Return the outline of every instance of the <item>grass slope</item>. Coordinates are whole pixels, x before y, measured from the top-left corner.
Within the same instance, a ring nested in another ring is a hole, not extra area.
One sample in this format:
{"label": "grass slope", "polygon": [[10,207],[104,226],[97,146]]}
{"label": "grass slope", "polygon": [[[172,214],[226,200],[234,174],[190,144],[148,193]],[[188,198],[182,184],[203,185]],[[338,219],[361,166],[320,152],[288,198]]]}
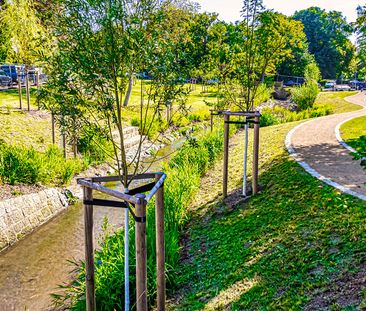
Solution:
{"label": "grass slope", "polygon": [[[366,224],[365,210],[366,203],[349,196],[344,195],[313,178],[289,158],[284,148],[284,139],[286,134],[295,124],[287,124],[261,129],[261,138],[260,181],[264,190],[246,203],[241,202],[234,190],[226,205],[217,197],[221,191],[222,163],[218,162],[211,172],[203,179],[199,195],[192,209],[194,216],[183,241],[183,259],[179,275],[179,290],[174,297],[170,309],[175,310],[339,310],[354,310],[365,307],[365,282],[366,234],[364,229]],[[241,182],[243,134],[234,137],[231,143],[229,189],[236,190]]]}
{"label": "grass slope", "polygon": [[328,92],[321,92],[318,96],[315,105],[323,104],[327,104],[331,106],[332,108],[333,113],[336,114],[353,111],[362,109],[363,108],[357,105],[353,104],[352,104],[345,100],[346,97],[351,96],[356,94],[358,93],[354,91],[348,92],[330,92],[326,91]]}
{"label": "grass slope", "polygon": [[366,152],[366,116],[361,117],[350,120],[341,126],[341,133],[342,137],[345,141],[348,144],[354,148],[358,151],[363,153]]}

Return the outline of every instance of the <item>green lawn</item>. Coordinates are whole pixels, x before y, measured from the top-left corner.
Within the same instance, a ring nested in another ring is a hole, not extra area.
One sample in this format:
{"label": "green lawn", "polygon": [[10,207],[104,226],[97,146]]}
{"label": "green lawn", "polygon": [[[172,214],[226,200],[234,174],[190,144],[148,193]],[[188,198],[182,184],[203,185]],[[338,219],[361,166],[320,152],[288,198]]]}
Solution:
{"label": "green lawn", "polygon": [[340,130],[342,137],[344,141],[355,149],[362,155],[366,155],[366,116],[357,118],[351,120],[342,125]]}
{"label": "green lawn", "polygon": [[[1,110],[6,109],[18,109],[19,107],[19,98],[18,89],[11,89],[4,91],[0,91],[0,108]],[[31,88],[31,109],[35,109],[36,107],[36,88]],[[24,87],[23,86],[22,93],[23,109],[27,108],[26,96],[26,92]]]}
{"label": "green lawn", "polygon": [[234,192],[227,204],[223,204],[218,195],[221,191],[222,163],[218,162],[202,181],[201,188],[195,203],[191,208],[193,218],[184,235],[181,267],[179,271],[179,291],[173,295],[170,309],[175,310],[358,310],[366,306],[365,273],[366,243],[366,203],[337,191],[313,178],[289,158],[284,148],[284,140],[287,133],[296,124],[285,124],[261,129],[260,165],[261,169],[260,182],[264,190],[246,203],[235,203],[241,201],[235,190],[240,187],[243,135],[238,135],[231,141],[229,188]]}
{"label": "green lawn", "polygon": [[326,104],[330,106],[335,114],[341,113],[358,110],[363,109],[360,106],[352,104],[345,100],[346,97],[357,94],[358,93],[354,91],[350,92],[330,92],[326,91],[328,92],[321,92],[318,97],[315,103],[315,105],[320,104]]}

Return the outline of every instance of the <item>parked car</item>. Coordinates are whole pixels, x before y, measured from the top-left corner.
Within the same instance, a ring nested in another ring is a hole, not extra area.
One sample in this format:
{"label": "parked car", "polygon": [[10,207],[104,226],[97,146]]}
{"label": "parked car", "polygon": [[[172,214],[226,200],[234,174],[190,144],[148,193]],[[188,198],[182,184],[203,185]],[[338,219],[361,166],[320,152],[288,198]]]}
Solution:
{"label": "parked car", "polygon": [[324,86],[325,89],[333,89],[335,87],[336,83],[334,82],[326,82]]}
{"label": "parked car", "polygon": [[11,86],[12,82],[12,78],[7,75],[6,74],[3,70],[0,70],[0,85],[3,86]]}
{"label": "parked car", "polygon": [[5,64],[4,64],[0,66],[0,70],[1,70],[6,73],[4,74],[8,76],[12,79],[12,82],[17,82],[17,69],[15,65]]}
{"label": "parked car", "polygon": [[334,90],[337,91],[351,91],[351,87],[349,85],[345,84],[337,84],[334,86]]}

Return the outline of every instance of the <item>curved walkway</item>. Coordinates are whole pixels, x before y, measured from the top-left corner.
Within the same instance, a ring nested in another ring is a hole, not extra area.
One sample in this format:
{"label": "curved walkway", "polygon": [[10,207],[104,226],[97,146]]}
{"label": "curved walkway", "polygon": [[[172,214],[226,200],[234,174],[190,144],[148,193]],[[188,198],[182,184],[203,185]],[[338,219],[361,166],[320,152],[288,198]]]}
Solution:
{"label": "curved walkway", "polygon": [[366,172],[360,165],[360,161],[353,160],[349,150],[344,147],[337,138],[336,132],[340,124],[348,120],[358,117],[366,115],[366,96],[362,93],[345,98],[350,102],[364,107],[364,109],[347,113],[332,115],[312,120],[301,124],[288,133],[286,140],[286,146],[289,152],[302,167],[308,172],[317,178],[332,186],[337,188],[343,192],[350,194],[366,201]]}

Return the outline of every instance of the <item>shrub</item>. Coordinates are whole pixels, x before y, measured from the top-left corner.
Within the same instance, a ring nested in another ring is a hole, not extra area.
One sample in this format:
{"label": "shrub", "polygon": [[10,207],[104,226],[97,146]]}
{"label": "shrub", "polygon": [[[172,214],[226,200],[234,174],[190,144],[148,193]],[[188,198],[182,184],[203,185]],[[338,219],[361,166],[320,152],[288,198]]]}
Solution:
{"label": "shrub", "polygon": [[306,84],[299,87],[296,87],[292,89],[292,96],[293,100],[298,107],[300,111],[305,109],[312,108],[317,97],[319,93],[319,91],[317,83],[312,81],[307,83]]}
{"label": "shrub", "polygon": [[30,149],[0,143],[0,178],[2,181],[13,185],[17,183],[32,184],[57,185],[63,185],[69,183],[74,175],[82,170],[82,162],[78,159],[72,159],[68,160],[64,159],[61,151],[55,146],[49,146],[45,153],[39,152],[32,148]]}
{"label": "shrub", "polygon": [[254,103],[254,107],[256,107],[261,104],[267,102],[271,97],[271,96],[273,89],[272,87],[269,87],[265,84],[263,83],[258,86],[258,87]]}

